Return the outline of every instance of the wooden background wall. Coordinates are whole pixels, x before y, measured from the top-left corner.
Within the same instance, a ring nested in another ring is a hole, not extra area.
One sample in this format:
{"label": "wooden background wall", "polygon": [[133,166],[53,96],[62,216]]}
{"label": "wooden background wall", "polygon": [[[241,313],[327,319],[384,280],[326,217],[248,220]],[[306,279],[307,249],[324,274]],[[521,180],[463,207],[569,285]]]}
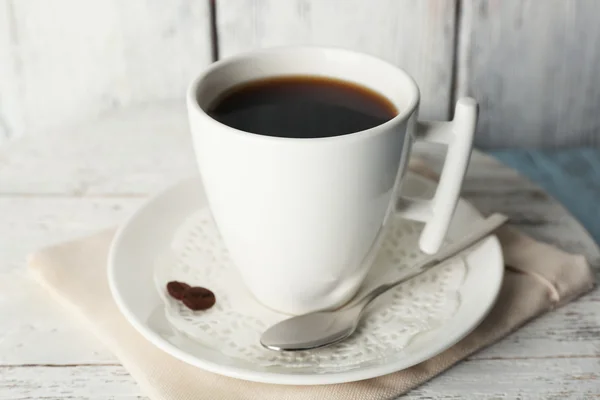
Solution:
{"label": "wooden background wall", "polygon": [[472,95],[481,103],[481,115],[476,144],[481,147],[554,147],[572,145],[600,145],[600,0],[215,0],[40,0],[0,0],[0,142],[24,134],[40,134],[49,129],[100,115],[112,109],[165,99],[182,98],[187,81],[217,56],[224,57],[254,48],[287,44],[322,44],[343,46],[374,54],[405,68],[416,78],[422,90],[422,118],[449,118],[456,96]]}

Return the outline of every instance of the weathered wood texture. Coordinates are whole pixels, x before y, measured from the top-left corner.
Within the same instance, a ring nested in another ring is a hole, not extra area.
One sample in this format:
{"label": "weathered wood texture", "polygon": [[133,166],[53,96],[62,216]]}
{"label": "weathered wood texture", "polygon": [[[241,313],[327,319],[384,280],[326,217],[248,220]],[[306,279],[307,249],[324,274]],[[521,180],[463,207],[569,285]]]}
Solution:
{"label": "weathered wood texture", "polygon": [[455,22],[455,2],[446,0],[296,0],[285,1],[269,0],[218,0],[217,5],[217,21],[219,50],[222,57],[257,48],[281,45],[300,44],[311,44],[341,46],[373,54],[404,68],[415,77],[421,88],[422,102],[421,115],[425,118],[446,119],[451,95],[452,68]]}
{"label": "weathered wood texture", "polygon": [[[514,399],[525,400],[541,399],[568,400],[596,399],[600,394],[597,371],[598,371],[597,359],[545,359],[532,363],[526,360],[502,360],[466,361],[454,368],[451,373],[444,374],[399,399],[404,400],[463,400],[467,399],[482,400]],[[145,399],[125,370],[116,364],[105,366],[76,366],[54,367],[44,366],[22,367],[0,367],[0,376],[5,380],[0,380],[0,399],[21,400],[46,399],[103,400],[109,399],[123,400]]]}
{"label": "weathered wood texture", "polygon": [[[183,177],[196,172],[182,103],[164,103],[158,105],[119,112],[95,122],[34,137],[26,136],[0,149],[0,353],[0,399],[107,399],[130,400],[144,398],[131,378],[106,349],[28,277],[25,267],[26,256],[39,247],[87,234],[122,221],[150,194]],[[600,293],[598,289],[575,302],[545,315],[409,394],[406,399],[581,399],[600,397],[600,318],[598,311]],[[484,212],[501,211],[508,213],[516,226],[564,248],[585,254],[597,268],[600,264],[598,249],[576,221],[557,203],[529,181],[481,153],[474,153],[463,194]],[[433,148],[421,147],[420,153],[433,167],[439,168],[443,154]]]}
{"label": "weathered wood texture", "polygon": [[0,143],[9,137],[35,133],[53,127],[92,117],[108,110],[133,104],[164,99],[181,98],[189,81],[200,69],[211,61],[210,21],[207,1],[178,0],[166,2],[147,0],[105,0],[0,0]]}
{"label": "weathered wood texture", "polygon": [[600,145],[600,81],[599,77],[600,53],[600,26],[598,19],[600,3],[596,0],[461,0],[459,26],[457,64],[457,95],[470,94],[480,101],[481,109],[477,145],[484,147],[518,147],[537,146],[556,147],[568,145]]}
{"label": "weathered wood texture", "polygon": [[211,61],[212,45],[210,31],[215,28],[222,57],[261,47],[292,44],[314,44],[342,46],[374,54],[407,69],[421,85],[423,102],[421,114],[424,118],[446,119],[451,111],[453,102],[458,95],[471,94],[481,102],[481,112],[477,144],[482,147],[559,146],[581,144],[600,145],[600,83],[597,78],[597,67],[600,63],[600,27],[596,17],[600,12],[598,0],[310,0],[220,0],[215,2],[217,11],[216,26],[212,26],[208,0],[161,2],[150,0],[119,1],[115,0],[0,0],[0,143],[22,134],[33,134],[101,114],[106,111],[135,104],[182,97],[188,80]]}
{"label": "weathered wood texture", "polygon": [[598,200],[590,202],[590,199],[600,199],[600,148],[585,147],[554,150],[514,150],[494,151],[493,155],[508,165],[519,170],[522,174],[540,184],[540,186],[562,203],[582,224],[590,233],[597,243],[600,243],[600,218],[589,217],[599,215],[598,208]]}

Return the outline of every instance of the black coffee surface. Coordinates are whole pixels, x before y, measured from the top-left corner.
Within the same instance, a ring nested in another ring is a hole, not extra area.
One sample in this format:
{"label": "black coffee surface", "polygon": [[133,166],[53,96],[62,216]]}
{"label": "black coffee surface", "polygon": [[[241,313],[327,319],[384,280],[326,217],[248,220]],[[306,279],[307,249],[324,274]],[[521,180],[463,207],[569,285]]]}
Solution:
{"label": "black coffee surface", "polygon": [[253,81],[234,87],[219,97],[208,111],[209,115],[221,123],[240,130],[261,135],[296,138],[314,138],[344,135],[368,129],[384,123],[397,115],[396,107],[385,97],[365,87],[345,81],[311,76],[290,76]]}

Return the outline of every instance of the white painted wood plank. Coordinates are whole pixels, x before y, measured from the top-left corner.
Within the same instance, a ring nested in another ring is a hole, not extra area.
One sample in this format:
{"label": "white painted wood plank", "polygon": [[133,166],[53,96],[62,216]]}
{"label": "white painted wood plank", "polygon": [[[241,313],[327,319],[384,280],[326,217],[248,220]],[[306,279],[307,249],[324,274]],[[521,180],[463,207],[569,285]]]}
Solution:
{"label": "white painted wood plank", "polygon": [[23,130],[23,111],[20,107],[21,97],[20,83],[17,78],[17,74],[21,69],[20,59],[12,56],[15,51],[16,42],[18,41],[18,35],[14,18],[14,11],[13,2],[8,0],[0,2],[0,144],[8,139],[11,132]]}
{"label": "white painted wood plank", "polygon": [[421,88],[422,102],[421,117],[446,119],[450,97],[454,32],[455,1],[442,0],[297,0],[289,1],[257,0],[218,0],[217,5],[217,22],[220,53],[222,57],[257,48],[281,45],[300,44],[311,44],[341,46],[373,54],[404,68],[415,77]]}
{"label": "white painted wood plank", "polygon": [[452,371],[441,375],[422,387],[410,392],[409,399],[517,399],[523,400],[530,399],[588,399],[600,396],[600,378],[598,374],[598,359],[550,359],[546,360],[496,360],[468,361],[455,366]]}
{"label": "white painted wood plank", "polygon": [[498,343],[472,356],[471,359],[483,360],[498,359],[506,360],[531,359],[566,358],[598,358],[598,368],[600,372],[600,316],[598,312],[598,305],[600,301],[600,289],[595,289],[592,293],[588,294],[579,300],[552,311],[527,324]]}
{"label": "white painted wood plank", "polygon": [[128,109],[124,111],[119,110],[97,120],[47,132],[41,135],[27,135],[0,148],[0,194],[32,196],[38,194],[52,196],[88,196],[147,195],[153,193],[183,177],[196,173],[196,166],[192,149],[184,103],[175,101]]}
{"label": "white painted wood plank", "polygon": [[115,365],[107,366],[77,366],[67,367],[33,366],[29,367],[11,366],[0,367],[0,400],[34,400],[42,399],[46,400],[53,399],[59,400],[68,399],[75,399],[104,400],[109,399],[130,400],[142,398],[137,385],[126,371],[121,366]]}
{"label": "white painted wood plank", "polygon": [[565,145],[600,144],[600,118],[598,112],[600,105],[600,89],[597,66],[600,62],[600,26],[597,19],[600,12],[600,3],[596,0],[462,0],[459,41],[457,90],[459,94],[471,94],[481,102],[481,109],[477,143],[484,147],[547,146],[557,147]]}
{"label": "white painted wood plank", "polygon": [[187,84],[197,72],[211,61],[210,23],[208,1],[194,1],[180,0],[165,2],[146,0],[119,1],[73,0],[5,0],[0,6],[0,30],[0,55],[2,59],[0,70],[0,108],[3,136],[15,136],[45,131],[49,128],[93,117],[109,109],[161,99],[182,98]]}
{"label": "white painted wood plank", "polygon": [[[523,360],[476,360],[464,362],[406,395],[402,399],[420,400],[431,399],[553,399],[590,399],[600,396],[600,377],[598,373],[598,359],[575,358],[569,359]],[[0,399],[22,400],[27,399],[102,399],[113,398],[122,399],[145,398],[125,370],[121,366],[17,367],[0,367]]]}

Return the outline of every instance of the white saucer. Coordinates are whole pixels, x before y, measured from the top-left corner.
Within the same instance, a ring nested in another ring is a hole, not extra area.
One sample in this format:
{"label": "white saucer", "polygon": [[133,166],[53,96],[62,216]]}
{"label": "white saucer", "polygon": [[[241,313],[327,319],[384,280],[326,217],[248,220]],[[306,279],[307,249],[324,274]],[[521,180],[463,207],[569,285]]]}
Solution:
{"label": "white saucer", "polygon": [[[503,260],[500,246],[496,237],[490,237],[465,257],[466,271],[462,284],[458,290],[460,301],[452,315],[438,326],[416,336],[407,345],[389,356],[358,364],[350,368],[339,368],[335,366],[314,366],[298,368],[286,368],[276,365],[271,366],[232,356],[216,343],[212,345],[188,338],[173,329],[165,317],[164,304],[154,282],[154,267],[158,259],[170,252],[173,239],[184,223],[200,210],[207,206],[200,178],[190,178],[168,189],[147,202],[120,228],[114,240],[109,257],[109,283],[114,298],[121,311],[131,324],[147,339],[166,352],[188,363],[209,371],[237,378],[266,383],[303,385],[340,383],[372,378],[404,369],[437,355],[454,344],[474,329],[488,313],[494,303],[501,285],[503,274]],[[461,199],[457,208],[449,234],[449,239],[457,238],[469,231],[469,225],[482,218],[470,204]],[[433,191],[433,183],[418,176],[409,175],[403,189],[404,194],[412,196],[426,196]]]}

